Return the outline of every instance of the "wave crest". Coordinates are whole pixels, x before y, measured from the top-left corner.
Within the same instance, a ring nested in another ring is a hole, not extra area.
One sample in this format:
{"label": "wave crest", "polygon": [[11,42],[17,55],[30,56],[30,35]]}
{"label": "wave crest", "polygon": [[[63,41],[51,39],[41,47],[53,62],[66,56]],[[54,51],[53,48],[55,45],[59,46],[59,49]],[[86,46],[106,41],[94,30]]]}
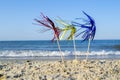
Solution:
{"label": "wave crest", "polygon": [[[33,50],[25,51],[11,51],[7,50],[5,51],[0,51],[0,57],[27,57],[28,56],[33,57],[37,56],[37,57],[41,56],[39,57],[44,56],[61,56],[59,51],[31,51]],[[100,51],[93,51],[88,54],[91,55],[99,55],[97,56],[102,55],[120,55],[120,51],[107,51],[104,50]],[[86,52],[77,51],[75,52],[68,51],[64,51],[61,53],[65,56],[73,56],[75,54],[79,55],[77,56],[86,55]]]}

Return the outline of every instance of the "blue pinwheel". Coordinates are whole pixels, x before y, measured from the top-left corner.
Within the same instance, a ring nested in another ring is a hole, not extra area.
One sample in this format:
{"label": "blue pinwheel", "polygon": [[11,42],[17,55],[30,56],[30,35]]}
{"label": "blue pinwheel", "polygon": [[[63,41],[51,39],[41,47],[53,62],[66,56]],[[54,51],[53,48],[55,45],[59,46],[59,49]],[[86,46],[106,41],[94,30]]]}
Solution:
{"label": "blue pinwheel", "polygon": [[82,34],[84,35],[82,35],[83,41],[87,41],[85,40],[89,41],[88,43],[88,47],[86,59],[87,60],[90,47],[90,41],[93,40],[95,36],[96,31],[96,27],[95,22],[93,18],[83,11],[83,12],[88,18],[89,19],[84,21],[87,22],[85,24],[81,24],[76,22],[72,22],[73,25],[76,26],[80,27],[79,31],[81,28],[84,28],[85,30],[81,32],[77,35],[75,36],[77,37]]}

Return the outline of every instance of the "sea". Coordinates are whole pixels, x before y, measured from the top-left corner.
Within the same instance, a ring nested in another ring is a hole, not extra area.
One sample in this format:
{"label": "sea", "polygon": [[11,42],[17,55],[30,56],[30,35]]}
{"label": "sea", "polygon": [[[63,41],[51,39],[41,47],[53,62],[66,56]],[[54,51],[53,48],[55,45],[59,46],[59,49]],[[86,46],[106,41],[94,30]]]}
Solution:
{"label": "sea", "polygon": [[[74,59],[75,54],[76,54],[78,59],[85,59],[88,47],[88,41],[81,42],[83,41],[79,40],[75,40],[75,46],[73,45],[73,41],[71,40],[67,40],[59,41],[60,46],[61,50],[62,51],[59,51],[57,41],[52,42],[51,40],[33,40],[29,41],[0,41],[0,59],[43,59],[41,60],[50,59],[60,59],[61,55],[62,52],[64,59]],[[90,49],[88,55],[88,59],[120,59],[120,40],[92,40],[90,44]]]}

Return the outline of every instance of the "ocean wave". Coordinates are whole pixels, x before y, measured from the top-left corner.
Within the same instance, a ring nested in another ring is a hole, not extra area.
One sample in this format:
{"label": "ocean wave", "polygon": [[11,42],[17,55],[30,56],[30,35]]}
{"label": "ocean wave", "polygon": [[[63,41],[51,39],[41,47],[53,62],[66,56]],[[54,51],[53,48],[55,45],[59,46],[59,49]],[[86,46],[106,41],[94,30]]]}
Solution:
{"label": "ocean wave", "polygon": [[[58,51],[35,51],[31,50],[27,51],[11,51],[7,50],[5,51],[0,51],[0,57],[27,57],[28,56],[33,57],[37,56],[37,57],[41,56],[39,57],[44,56],[61,56],[61,54],[62,52],[63,56],[74,56],[74,54],[79,55],[77,56],[86,55],[86,52],[76,51],[77,52],[66,51],[62,51],[61,53]],[[91,55],[99,55],[97,56],[102,55],[120,55],[120,51],[107,51],[104,50],[100,51],[92,51],[88,54]]]}

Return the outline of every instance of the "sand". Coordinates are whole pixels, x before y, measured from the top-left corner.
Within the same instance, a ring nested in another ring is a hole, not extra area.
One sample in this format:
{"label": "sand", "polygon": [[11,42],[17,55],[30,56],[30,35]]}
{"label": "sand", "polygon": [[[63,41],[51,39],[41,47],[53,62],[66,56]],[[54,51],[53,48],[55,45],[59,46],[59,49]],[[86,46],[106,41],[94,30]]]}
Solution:
{"label": "sand", "polygon": [[0,61],[0,80],[120,80],[120,60],[118,59],[116,60],[89,60],[86,62],[83,60],[67,60],[63,63],[60,61],[54,60],[56,61],[51,61],[31,60],[6,60]]}

